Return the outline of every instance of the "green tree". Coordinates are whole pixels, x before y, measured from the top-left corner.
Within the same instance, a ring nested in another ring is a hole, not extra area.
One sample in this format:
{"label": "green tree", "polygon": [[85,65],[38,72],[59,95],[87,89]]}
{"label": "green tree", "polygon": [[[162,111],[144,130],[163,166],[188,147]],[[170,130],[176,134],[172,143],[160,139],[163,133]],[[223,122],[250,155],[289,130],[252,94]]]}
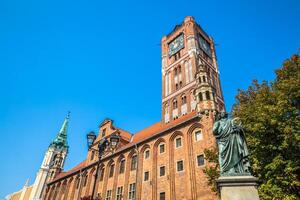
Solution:
{"label": "green tree", "polygon": [[276,70],[276,76],[275,80],[269,83],[265,81],[261,83],[255,80],[247,90],[239,90],[236,99],[236,103],[233,107],[233,112],[234,117],[239,117],[243,124],[249,149],[253,175],[259,178],[261,183],[259,189],[260,198],[264,200],[289,200],[300,199],[300,105],[300,55],[293,55],[291,58],[285,61],[280,69]]}

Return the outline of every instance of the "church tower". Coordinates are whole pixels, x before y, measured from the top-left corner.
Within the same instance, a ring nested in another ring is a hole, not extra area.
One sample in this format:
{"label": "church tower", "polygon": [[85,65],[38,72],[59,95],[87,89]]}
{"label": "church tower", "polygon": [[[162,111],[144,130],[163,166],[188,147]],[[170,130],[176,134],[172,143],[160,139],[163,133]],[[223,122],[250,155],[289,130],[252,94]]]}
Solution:
{"label": "church tower", "polygon": [[210,111],[220,111],[224,109],[224,103],[223,96],[220,84],[218,67],[213,39],[209,36],[204,31],[195,21],[193,17],[187,16],[183,23],[175,26],[172,32],[162,38],[162,111],[162,119],[163,123],[169,123],[192,111],[197,110],[199,115],[207,114]]}
{"label": "church tower", "polygon": [[70,114],[68,113],[59,132],[56,137],[50,144],[47,151],[46,152],[43,161],[39,170],[37,173],[30,197],[30,200],[40,200],[43,192],[43,190],[45,187],[47,182],[53,180],[53,179],[58,173],[62,171],[64,164],[68,151],[67,136],[67,132],[69,120],[69,116]]}

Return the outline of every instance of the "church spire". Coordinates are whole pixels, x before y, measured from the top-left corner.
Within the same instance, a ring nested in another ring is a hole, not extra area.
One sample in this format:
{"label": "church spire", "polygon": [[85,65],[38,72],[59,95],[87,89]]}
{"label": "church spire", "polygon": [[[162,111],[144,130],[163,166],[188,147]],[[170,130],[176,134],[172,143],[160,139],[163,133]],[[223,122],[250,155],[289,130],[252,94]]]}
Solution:
{"label": "church spire", "polygon": [[50,145],[51,147],[60,148],[68,149],[67,138],[67,132],[70,115],[70,112],[68,112],[68,113],[59,132],[57,136]]}

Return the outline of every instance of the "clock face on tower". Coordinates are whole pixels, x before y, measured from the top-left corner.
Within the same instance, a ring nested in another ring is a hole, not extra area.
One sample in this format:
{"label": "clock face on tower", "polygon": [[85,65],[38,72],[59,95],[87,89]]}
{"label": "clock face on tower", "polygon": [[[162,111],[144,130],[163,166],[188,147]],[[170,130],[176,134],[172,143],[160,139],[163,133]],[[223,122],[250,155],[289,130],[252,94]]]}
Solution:
{"label": "clock face on tower", "polygon": [[169,43],[168,48],[168,53],[169,57],[170,57],[176,53],[183,48],[184,48],[184,34],[182,33],[171,42]]}
{"label": "clock face on tower", "polygon": [[211,56],[211,51],[210,44],[201,36],[199,36],[199,41],[200,47],[210,58]]}

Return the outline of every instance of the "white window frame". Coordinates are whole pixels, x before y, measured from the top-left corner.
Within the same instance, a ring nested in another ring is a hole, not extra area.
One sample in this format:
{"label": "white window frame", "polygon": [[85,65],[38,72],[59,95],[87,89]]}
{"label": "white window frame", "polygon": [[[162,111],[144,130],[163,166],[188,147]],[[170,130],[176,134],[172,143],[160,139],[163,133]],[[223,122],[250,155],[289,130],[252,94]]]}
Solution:
{"label": "white window frame", "polygon": [[117,186],[116,196],[116,200],[121,200],[122,199],[123,191],[123,186],[119,186],[118,188]]}
{"label": "white window frame", "polygon": [[135,200],[136,196],[135,198],[136,194],[136,184],[135,183],[131,183],[129,186],[128,196],[128,200]]}
{"label": "white window frame", "polygon": [[[144,159],[146,160],[150,158],[150,150],[148,149],[146,149],[144,153]],[[148,153],[148,157],[146,157],[147,152],[146,154],[147,151]]]}
{"label": "white window frame", "polygon": [[[159,165],[159,177],[163,177],[166,176],[166,166],[165,165],[161,165],[160,167]],[[164,169],[164,175],[161,175],[161,172],[160,174],[162,166]]]}
{"label": "white window frame", "polygon": [[[202,141],[203,139],[203,134],[202,130],[198,129],[200,130],[196,130],[194,133],[195,142]],[[197,133],[199,133],[200,131],[201,137],[200,139],[197,139]]]}
{"label": "white window frame", "polygon": [[112,190],[108,190],[107,189],[106,194],[105,200],[111,200],[111,196]]}
{"label": "white window frame", "polygon": [[[181,136],[179,136],[175,138],[175,141],[174,139],[175,144],[174,144],[176,149],[181,148],[183,145],[183,141]],[[180,139],[180,146],[177,146],[177,140]]]}
{"label": "white window frame", "polygon": [[[184,161],[182,158],[181,160],[177,160],[176,163],[176,172],[180,173],[185,171],[185,169],[184,164],[185,166]],[[181,162],[182,162],[182,169],[180,172],[178,169],[178,163]]]}
{"label": "white window frame", "polygon": [[[159,144],[159,155],[160,154],[164,154],[166,151],[166,147],[165,143],[163,143]],[[162,153],[160,150],[161,150],[161,146],[164,145],[164,151]]]}

